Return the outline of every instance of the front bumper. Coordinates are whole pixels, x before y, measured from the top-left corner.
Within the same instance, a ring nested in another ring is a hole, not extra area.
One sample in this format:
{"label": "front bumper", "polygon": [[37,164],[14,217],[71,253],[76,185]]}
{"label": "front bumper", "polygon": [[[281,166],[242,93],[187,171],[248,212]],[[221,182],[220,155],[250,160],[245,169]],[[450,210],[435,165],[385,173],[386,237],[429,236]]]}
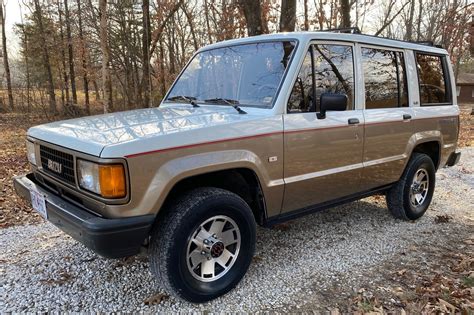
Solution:
{"label": "front bumper", "polygon": [[461,152],[452,152],[447,161],[446,166],[449,167],[456,165],[459,161],[461,156]]}
{"label": "front bumper", "polygon": [[138,253],[142,244],[149,234],[154,220],[154,215],[148,215],[132,217],[109,219],[97,216],[72,203],[67,201],[53,193],[36,181],[33,174],[14,177],[14,186],[18,195],[31,202],[30,190],[33,189],[39,192],[45,197],[46,207],[48,214],[48,220],[63,231],[101,256],[109,258],[116,258],[130,256]]}

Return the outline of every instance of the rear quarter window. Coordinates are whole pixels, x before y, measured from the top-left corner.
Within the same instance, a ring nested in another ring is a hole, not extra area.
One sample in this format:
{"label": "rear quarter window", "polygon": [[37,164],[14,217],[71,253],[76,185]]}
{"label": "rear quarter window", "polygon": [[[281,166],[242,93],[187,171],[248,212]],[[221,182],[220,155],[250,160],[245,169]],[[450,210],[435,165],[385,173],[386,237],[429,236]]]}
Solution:
{"label": "rear quarter window", "polygon": [[416,57],[419,83],[420,101],[421,106],[445,105],[452,104],[452,100],[450,90],[449,77],[448,77],[446,56],[434,55],[417,52],[415,55]]}

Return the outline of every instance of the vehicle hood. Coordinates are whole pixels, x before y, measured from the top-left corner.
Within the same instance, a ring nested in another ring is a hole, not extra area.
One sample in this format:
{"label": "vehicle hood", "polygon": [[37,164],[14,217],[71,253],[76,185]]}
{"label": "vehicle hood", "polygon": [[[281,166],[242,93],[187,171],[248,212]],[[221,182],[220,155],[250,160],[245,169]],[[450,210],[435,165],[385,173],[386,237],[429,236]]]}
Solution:
{"label": "vehicle hood", "polygon": [[[205,137],[211,139],[215,137],[209,129],[221,130],[224,125],[232,125],[236,123],[258,119],[262,115],[253,113],[240,114],[233,108],[229,106],[203,106],[196,108],[184,104],[155,108],[141,109],[73,119],[50,123],[33,127],[28,130],[28,136],[84,153],[104,157],[119,157],[137,153],[134,151],[149,149],[161,149],[168,146],[193,143],[194,139]],[[103,152],[105,148],[110,148],[105,156]],[[162,141],[158,140],[158,136]]]}

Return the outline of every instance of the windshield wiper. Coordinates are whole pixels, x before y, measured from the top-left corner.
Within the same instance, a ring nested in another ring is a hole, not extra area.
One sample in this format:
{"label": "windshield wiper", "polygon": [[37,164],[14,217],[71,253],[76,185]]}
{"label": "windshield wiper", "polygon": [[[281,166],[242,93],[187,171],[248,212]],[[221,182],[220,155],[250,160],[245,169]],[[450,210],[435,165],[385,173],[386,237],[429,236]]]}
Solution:
{"label": "windshield wiper", "polygon": [[239,101],[230,99],[222,98],[210,98],[212,99],[207,99],[203,101],[206,102],[219,103],[223,102],[226,104],[230,105],[235,108],[238,112],[240,114],[247,114],[247,112],[241,109],[237,104],[239,104]]}
{"label": "windshield wiper", "polygon": [[196,102],[196,98],[191,96],[190,96],[179,95],[175,96],[167,98],[167,100],[173,101],[182,100],[186,101],[194,107],[200,107]]}

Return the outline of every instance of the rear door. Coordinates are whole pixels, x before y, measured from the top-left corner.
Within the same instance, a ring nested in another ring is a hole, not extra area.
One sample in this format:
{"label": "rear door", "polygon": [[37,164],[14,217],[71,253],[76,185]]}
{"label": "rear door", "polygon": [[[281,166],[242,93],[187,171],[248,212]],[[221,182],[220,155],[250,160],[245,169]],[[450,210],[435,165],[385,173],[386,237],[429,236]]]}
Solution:
{"label": "rear door", "polygon": [[365,99],[365,108],[364,112],[365,122],[364,167],[361,185],[363,190],[368,190],[397,181],[403,171],[408,155],[407,149],[409,140],[413,133],[412,119],[414,115],[413,110],[409,105],[405,57],[406,51],[392,48],[369,46],[362,45],[359,50],[364,83]]}
{"label": "rear door", "polygon": [[449,68],[449,59],[447,55],[441,55],[423,52],[415,52],[414,57],[417,71],[420,105],[413,108],[415,114],[414,129],[416,133],[430,133],[434,135],[439,131],[442,137],[440,162],[446,161],[450,153],[455,151],[458,134],[459,110],[457,106],[452,105],[457,103],[453,94],[454,89],[451,80],[452,74]]}
{"label": "rear door", "polygon": [[[351,43],[331,42],[315,42],[308,50],[293,88],[288,104],[287,113],[284,117],[284,146],[285,162],[284,170],[285,190],[283,208],[282,212],[289,212],[327,201],[336,199],[359,191],[362,167],[363,127],[364,120],[362,110],[355,110],[355,93],[356,89],[353,63],[354,57],[354,47]],[[328,93],[347,94],[348,104],[346,111],[327,112],[325,119],[318,119],[316,114],[320,108],[320,99],[321,93]]]}

